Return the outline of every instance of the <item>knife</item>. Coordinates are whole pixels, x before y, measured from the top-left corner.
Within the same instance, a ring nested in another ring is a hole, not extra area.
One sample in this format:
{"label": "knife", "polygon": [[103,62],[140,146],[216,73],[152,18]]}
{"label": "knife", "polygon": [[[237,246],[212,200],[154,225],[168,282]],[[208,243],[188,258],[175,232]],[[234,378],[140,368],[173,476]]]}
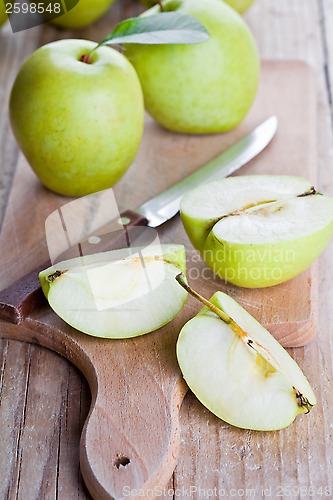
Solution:
{"label": "knife", "polygon": [[148,227],[157,227],[169,220],[178,213],[180,205],[180,201],[184,194],[195,188],[201,184],[227,177],[236,171],[255,157],[269,144],[276,132],[278,120],[276,116],[272,116],[259,125],[249,134],[194,172],[151,199],[135,210],[135,212],[145,217],[148,221]]}
{"label": "knife", "polygon": [[[204,183],[227,177],[236,171],[255,157],[270,143],[277,130],[277,116],[272,116],[263,122],[247,135],[200,168],[194,172],[149,200],[133,211],[128,210],[122,213],[120,220],[122,231],[119,231],[116,239],[110,239],[109,234],[103,234],[97,249],[92,244],[90,252],[86,250],[88,239],[78,245],[79,255],[116,248],[128,247],[129,231],[140,226],[147,226],[155,228],[174,217],[178,213],[181,199],[185,193]],[[42,292],[38,278],[39,272],[50,266],[51,262],[47,262],[0,292],[0,319],[16,324],[20,323],[35,309],[46,300]],[[75,256],[67,253],[62,260]]]}

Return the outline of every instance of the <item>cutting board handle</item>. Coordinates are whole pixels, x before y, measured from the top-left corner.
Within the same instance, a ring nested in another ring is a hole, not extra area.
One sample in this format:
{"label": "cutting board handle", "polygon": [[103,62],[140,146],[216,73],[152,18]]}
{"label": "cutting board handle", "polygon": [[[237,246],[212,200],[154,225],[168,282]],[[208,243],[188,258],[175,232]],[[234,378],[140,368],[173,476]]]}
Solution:
{"label": "cutting board handle", "polygon": [[[166,488],[175,468],[178,457],[180,444],[180,433],[179,412],[184,397],[188,389],[180,373],[175,354],[175,344],[181,324],[176,318],[174,325],[168,325],[155,332],[136,338],[123,340],[107,339],[97,339],[74,330],[54,315],[54,325],[44,323],[44,317],[49,319],[49,312],[47,307],[34,318],[28,318],[19,325],[0,321],[0,337],[34,343],[52,350],[64,356],[82,372],[90,387],[92,399],[90,410],[82,432],[80,444],[80,466],[84,481],[94,499],[103,500],[130,498],[152,497],[151,491]],[[139,492],[136,496],[127,494],[135,491]]]}
{"label": "cutting board handle", "polygon": [[[151,381],[145,388],[145,392],[152,393],[148,400],[142,399],[140,406],[133,405],[125,398],[123,412],[126,419],[133,419],[133,426],[136,430],[131,437],[124,429],[122,422],[114,418],[113,406],[115,397],[119,401],[119,395],[110,393],[107,397],[98,393],[85,424],[81,438],[80,447],[80,467],[85,483],[93,498],[100,500],[121,499],[126,497],[135,498],[144,496],[154,498],[149,492],[166,487],[176,466],[179,453],[180,438],[179,410],[187,389],[179,377],[172,390],[166,393],[159,388],[152,386]],[[165,415],[164,419],[158,419],[162,407]],[[103,387],[103,382],[99,379],[99,385]]]}

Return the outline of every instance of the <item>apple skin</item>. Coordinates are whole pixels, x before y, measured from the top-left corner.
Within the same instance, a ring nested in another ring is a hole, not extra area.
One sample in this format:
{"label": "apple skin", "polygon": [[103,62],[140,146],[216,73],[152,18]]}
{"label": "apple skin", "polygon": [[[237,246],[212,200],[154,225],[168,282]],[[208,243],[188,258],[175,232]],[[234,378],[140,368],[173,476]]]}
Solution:
{"label": "apple skin", "polygon": [[148,8],[150,8],[154,6],[155,4],[156,6],[156,1],[154,0],[140,0],[142,4],[146,6]]}
{"label": "apple skin", "polygon": [[224,1],[233,8],[239,13],[241,14],[245,12],[254,2],[254,0],[222,0]]}
{"label": "apple skin", "polygon": [[[115,0],[79,0],[79,2],[73,9],[61,16],[53,20],[52,24],[65,29],[80,29],[87,26],[101,18]],[[51,0],[53,4],[58,2],[60,0]]]}
{"label": "apple skin", "polygon": [[[314,235],[298,239],[292,242],[280,242],[269,246],[265,245],[256,245],[255,249],[252,245],[232,244],[219,240],[211,233],[202,252],[206,263],[219,277],[226,281],[245,288],[263,288],[277,285],[285,282],[297,276],[310,266],[320,255],[332,237],[333,229],[333,221],[332,224]],[[262,255],[272,255],[272,258],[263,261]],[[241,263],[238,258],[243,255]],[[304,249],[311,249],[305,252]]]}
{"label": "apple skin", "polygon": [[[241,14],[244,12],[253,4],[254,0],[222,0],[239,13]],[[152,0],[141,0],[141,3],[145,5],[148,9],[156,4],[156,1]]]}
{"label": "apple skin", "polygon": [[[288,240],[275,241],[271,243],[243,242],[231,241],[223,237],[223,231],[217,237],[216,230],[219,218],[217,215],[210,218],[200,214],[196,217],[188,211],[190,205],[194,206],[196,202],[189,193],[182,199],[180,208],[183,225],[190,240],[205,262],[214,272],[218,276],[225,281],[246,288],[261,288],[273,286],[287,281],[298,275],[310,266],[320,255],[332,237],[333,231],[333,198],[321,196],[320,200],[327,200],[326,212],[332,214],[329,223],[325,226],[302,237],[295,237]],[[232,190],[235,183],[242,182],[244,185],[234,200],[234,206],[229,213],[234,211],[241,198],[243,204],[247,206],[251,196],[251,192],[246,194],[246,182],[255,182],[259,189],[267,183],[267,178],[271,179],[272,184],[282,183],[287,176],[237,176],[207,184],[192,191],[192,195],[196,192],[201,193],[202,201],[202,206],[213,196],[212,192],[219,193],[222,201],[224,192]],[[311,186],[310,182],[300,177],[288,177],[291,181],[291,189],[298,189],[297,194],[307,191]],[[288,196],[287,185],[283,194],[283,185],[279,189],[284,196]]]}
{"label": "apple skin", "polygon": [[117,51],[104,46],[94,52],[91,65],[80,61],[81,56],[88,53],[96,46],[95,42],[80,40],[61,40],[41,47],[23,64],[14,83],[10,100],[10,117],[13,130],[18,143],[31,166],[42,183],[51,190],[63,195],[72,196],[81,196],[112,187],[125,172],[132,162],[140,145],[143,131],[144,115],[143,97],[139,81],[133,68],[126,58]]}
{"label": "apple skin", "polygon": [[[8,20],[8,16],[5,9],[5,4],[3,1],[0,1],[0,27]],[[5,3],[13,3],[10,0]]]}
{"label": "apple skin", "polygon": [[[143,90],[146,108],[153,118],[166,128],[178,132],[199,134],[224,132],[237,126],[249,111],[257,91],[260,69],[258,52],[252,34],[240,15],[227,5],[219,0],[171,0],[164,3],[165,11],[173,10],[196,17],[206,28],[210,34],[210,39],[203,43],[191,45],[163,45],[155,46],[133,44],[126,46],[125,54],[133,64],[139,76]],[[143,13],[144,17],[159,12],[160,7],[156,6]]]}
{"label": "apple skin", "polygon": [[0,2],[0,27],[6,22],[8,18],[6,12],[5,13],[5,8],[3,2]]}

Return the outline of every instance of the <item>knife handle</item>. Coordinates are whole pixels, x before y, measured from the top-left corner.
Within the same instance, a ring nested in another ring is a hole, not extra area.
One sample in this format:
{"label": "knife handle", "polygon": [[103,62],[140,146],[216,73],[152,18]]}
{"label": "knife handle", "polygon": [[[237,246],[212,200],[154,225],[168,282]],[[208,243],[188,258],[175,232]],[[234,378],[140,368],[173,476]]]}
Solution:
{"label": "knife handle", "polygon": [[[50,266],[52,262],[48,261],[43,264],[18,280],[4,290],[0,291],[0,319],[15,324],[19,324],[35,310],[42,306],[46,300],[41,289],[38,277],[39,273]],[[122,213],[119,221],[120,227],[119,232],[113,233],[113,237],[111,240],[108,234],[102,236],[98,245],[90,245],[88,252],[87,248],[88,242],[84,247],[84,253],[82,254],[80,250],[81,255],[87,255],[90,253],[102,252],[118,248],[125,248],[129,246],[131,241],[131,237],[135,231],[133,228],[140,226],[147,226],[149,220],[133,211],[128,210]],[[61,261],[78,256],[78,247],[76,246],[72,249],[70,249],[61,255]],[[83,245],[80,242],[79,247],[81,249]]]}

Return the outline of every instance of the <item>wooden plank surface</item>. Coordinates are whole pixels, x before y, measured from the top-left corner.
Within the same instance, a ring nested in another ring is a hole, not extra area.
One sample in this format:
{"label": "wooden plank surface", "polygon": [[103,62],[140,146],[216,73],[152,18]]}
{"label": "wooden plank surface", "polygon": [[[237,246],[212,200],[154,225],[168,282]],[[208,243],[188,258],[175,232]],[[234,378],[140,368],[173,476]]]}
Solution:
{"label": "wooden plank surface", "polygon": [[[121,498],[124,486],[137,490],[164,486],[174,471],[179,452],[178,413],[185,390],[175,358],[175,341],[182,325],[200,309],[200,304],[190,300],[173,322],[157,332],[135,340],[119,341],[97,340],[76,331],[66,325],[47,307],[19,325],[0,324],[0,336],[33,342],[56,351],[67,357],[82,370],[90,385],[94,404],[81,441],[80,462],[85,481],[96,498],[106,498],[105,491],[113,498]],[[276,110],[280,126],[275,139],[261,155],[244,168],[249,173],[289,173],[305,175],[315,184],[315,141],[309,131],[316,120],[313,73],[305,64],[297,62],[264,62],[262,66],[261,84],[256,101],[248,117],[238,129],[227,134],[204,137],[191,137],[167,132],[147,117],[144,138],[140,152],[131,169],[115,189],[118,199],[126,206],[134,207],[196,167],[248,131]],[[49,214],[69,200],[53,194],[43,188],[21,155],[12,189],[1,234],[0,253],[3,259],[0,274],[1,285],[6,286],[47,259],[44,221]],[[313,269],[287,284],[272,289],[248,290],[227,286],[228,291],[287,344],[299,345],[316,323],[316,318],[309,305],[316,307],[316,288]],[[211,296],[222,285],[196,255],[188,241],[178,216],[159,232],[164,241],[184,242],[188,252],[188,277],[204,295]],[[124,469],[116,467],[120,455],[131,463]],[[280,89],[288,86],[288,95],[281,94]],[[154,172],[154,182],[144,182]],[[289,73],[293,73],[293,81],[289,82]],[[298,93],[299,86],[303,86],[303,94]]]}
{"label": "wooden plank surface", "polygon": [[[194,398],[188,397],[182,411],[183,431],[181,456],[185,457],[176,470],[173,485],[178,488],[193,485],[209,488],[219,485],[226,487],[246,488],[252,485],[276,488],[281,486],[332,486],[329,466],[333,457],[330,445],[332,414],[329,405],[332,394],[329,384],[332,374],[332,360],[330,338],[332,319],[332,286],[329,279],[332,274],[331,245],[320,260],[320,324],[318,340],[308,347],[293,353],[298,361],[304,366],[311,379],[315,380],[319,403],[316,409],[316,425],[307,429],[298,423],[290,430],[271,435],[241,432],[219,424],[217,433],[215,419],[198,404]],[[3,498],[85,498],[86,494],[78,475],[77,453],[79,428],[88,402],[87,388],[79,377],[70,377],[75,371],[62,359],[44,350],[4,340],[2,356],[2,393],[0,415],[3,431],[1,437],[4,453],[0,455]],[[259,0],[246,17],[253,28],[263,55],[267,57],[288,58],[300,58],[313,64],[317,71],[320,120],[318,127],[320,173],[319,188],[332,195],[332,140],[331,117],[328,98],[329,83],[324,69],[323,33],[320,28],[317,2]],[[19,55],[14,56],[7,71],[2,103],[7,99],[10,82],[10,68],[18,67],[28,42],[34,44],[32,32],[22,35]],[[7,140],[1,150],[1,167],[15,165],[15,147]],[[52,39],[54,29],[41,30],[39,42]],[[35,490],[29,492],[26,488],[33,473],[35,480]],[[39,411],[38,395],[49,412]],[[61,426],[67,411],[74,419]],[[235,478],[234,471],[241,464],[242,475]],[[1,124],[9,135],[6,119],[2,116]],[[125,2],[128,16],[132,13],[130,2]],[[54,372],[56,376],[58,392],[54,390]],[[81,407],[76,402],[82,392]],[[9,160],[9,164],[4,161],[4,150]],[[13,39],[6,27],[6,37]],[[49,425],[51,415],[56,423]],[[67,460],[72,457],[70,470]],[[321,6],[325,10],[330,1]],[[4,47],[0,38],[0,50]],[[116,14],[121,9],[116,5]]]}
{"label": "wooden plank surface", "polygon": [[[303,62],[263,61],[258,94],[250,113],[238,128],[226,134],[199,136],[172,133],[164,130],[147,115],[144,135],[140,150],[133,164],[122,180],[113,188],[120,210],[134,209],[148,199],[184,177],[248,133],[269,116],[276,114],[279,122],[278,130],[273,140],[261,154],[242,168],[241,174],[284,174],[303,175],[316,185],[316,140],[311,132],[312,126],[316,121],[315,81],[312,70]],[[205,295],[209,297],[218,289],[224,289],[239,302],[255,317],[268,328],[285,347],[303,346],[314,338],[317,318],[317,286],[316,265],[298,277],[280,286],[267,289],[246,289],[224,284],[221,280],[214,278],[213,274],[201,260],[187,238],[179,217],[158,229],[164,242],[183,243],[187,248],[188,278]],[[2,256],[2,266],[0,270],[1,290],[48,260],[47,242],[45,238],[44,221],[54,210],[70,201],[44,189],[32,172],[25,159],[21,155],[7,210],[1,236],[0,252]],[[287,88],[288,92],[282,94],[279,88]],[[200,308],[199,303],[192,313]],[[304,92],[298,93],[301,86]]]}
{"label": "wooden plank surface", "polygon": [[[315,499],[325,494],[325,487],[328,496],[332,496],[332,429],[333,415],[330,409],[332,398],[332,349],[333,319],[332,254],[333,246],[332,241],[319,261],[319,321],[317,342],[303,349],[292,350],[291,353],[300,364],[310,370],[312,380],[316,380],[315,389],[319,399],[314,425],[305,426],[299,421],[292,430],[281,431],[273,436],[251,432],[241,434],[226,425],[212,438],[210,430],[215,427],[215,417],[205,411],[191,394],[186,397],[182,408],[183,436],[181,455],[191,457],[185,465],[179,464],[175,472],[175,488],[201,487],[206,490],[213,485],[218,485],[230,494],[231,490],[236,498],[247,498],[254,492],[253,498],[294,498],[310,498],[312,485]],[[258,2],[246,16],[255,34],[263,57],[274,57],[278,59],[300,59],[309,63],[316,70],[319,120],[317,129],[312,129],[318,140],[319,188],[332,195],[333,191],[332,138],[332,103],[329,92],[332,82],[327,80],[326,69],[332,74],[332,60],[322,48],[326,42],[331,56],[333,52],[332,37],[332,16],[328,15],[333,5],[331,1],[311,1],[267,0]],[[324,12],[329,38],[325,38],[321,16]],[[241,473],[236,480],[234,470],[240,466]],[[248,489],[248,495],[243,491]],[[266,496],[262,493],[265,488]]]}

